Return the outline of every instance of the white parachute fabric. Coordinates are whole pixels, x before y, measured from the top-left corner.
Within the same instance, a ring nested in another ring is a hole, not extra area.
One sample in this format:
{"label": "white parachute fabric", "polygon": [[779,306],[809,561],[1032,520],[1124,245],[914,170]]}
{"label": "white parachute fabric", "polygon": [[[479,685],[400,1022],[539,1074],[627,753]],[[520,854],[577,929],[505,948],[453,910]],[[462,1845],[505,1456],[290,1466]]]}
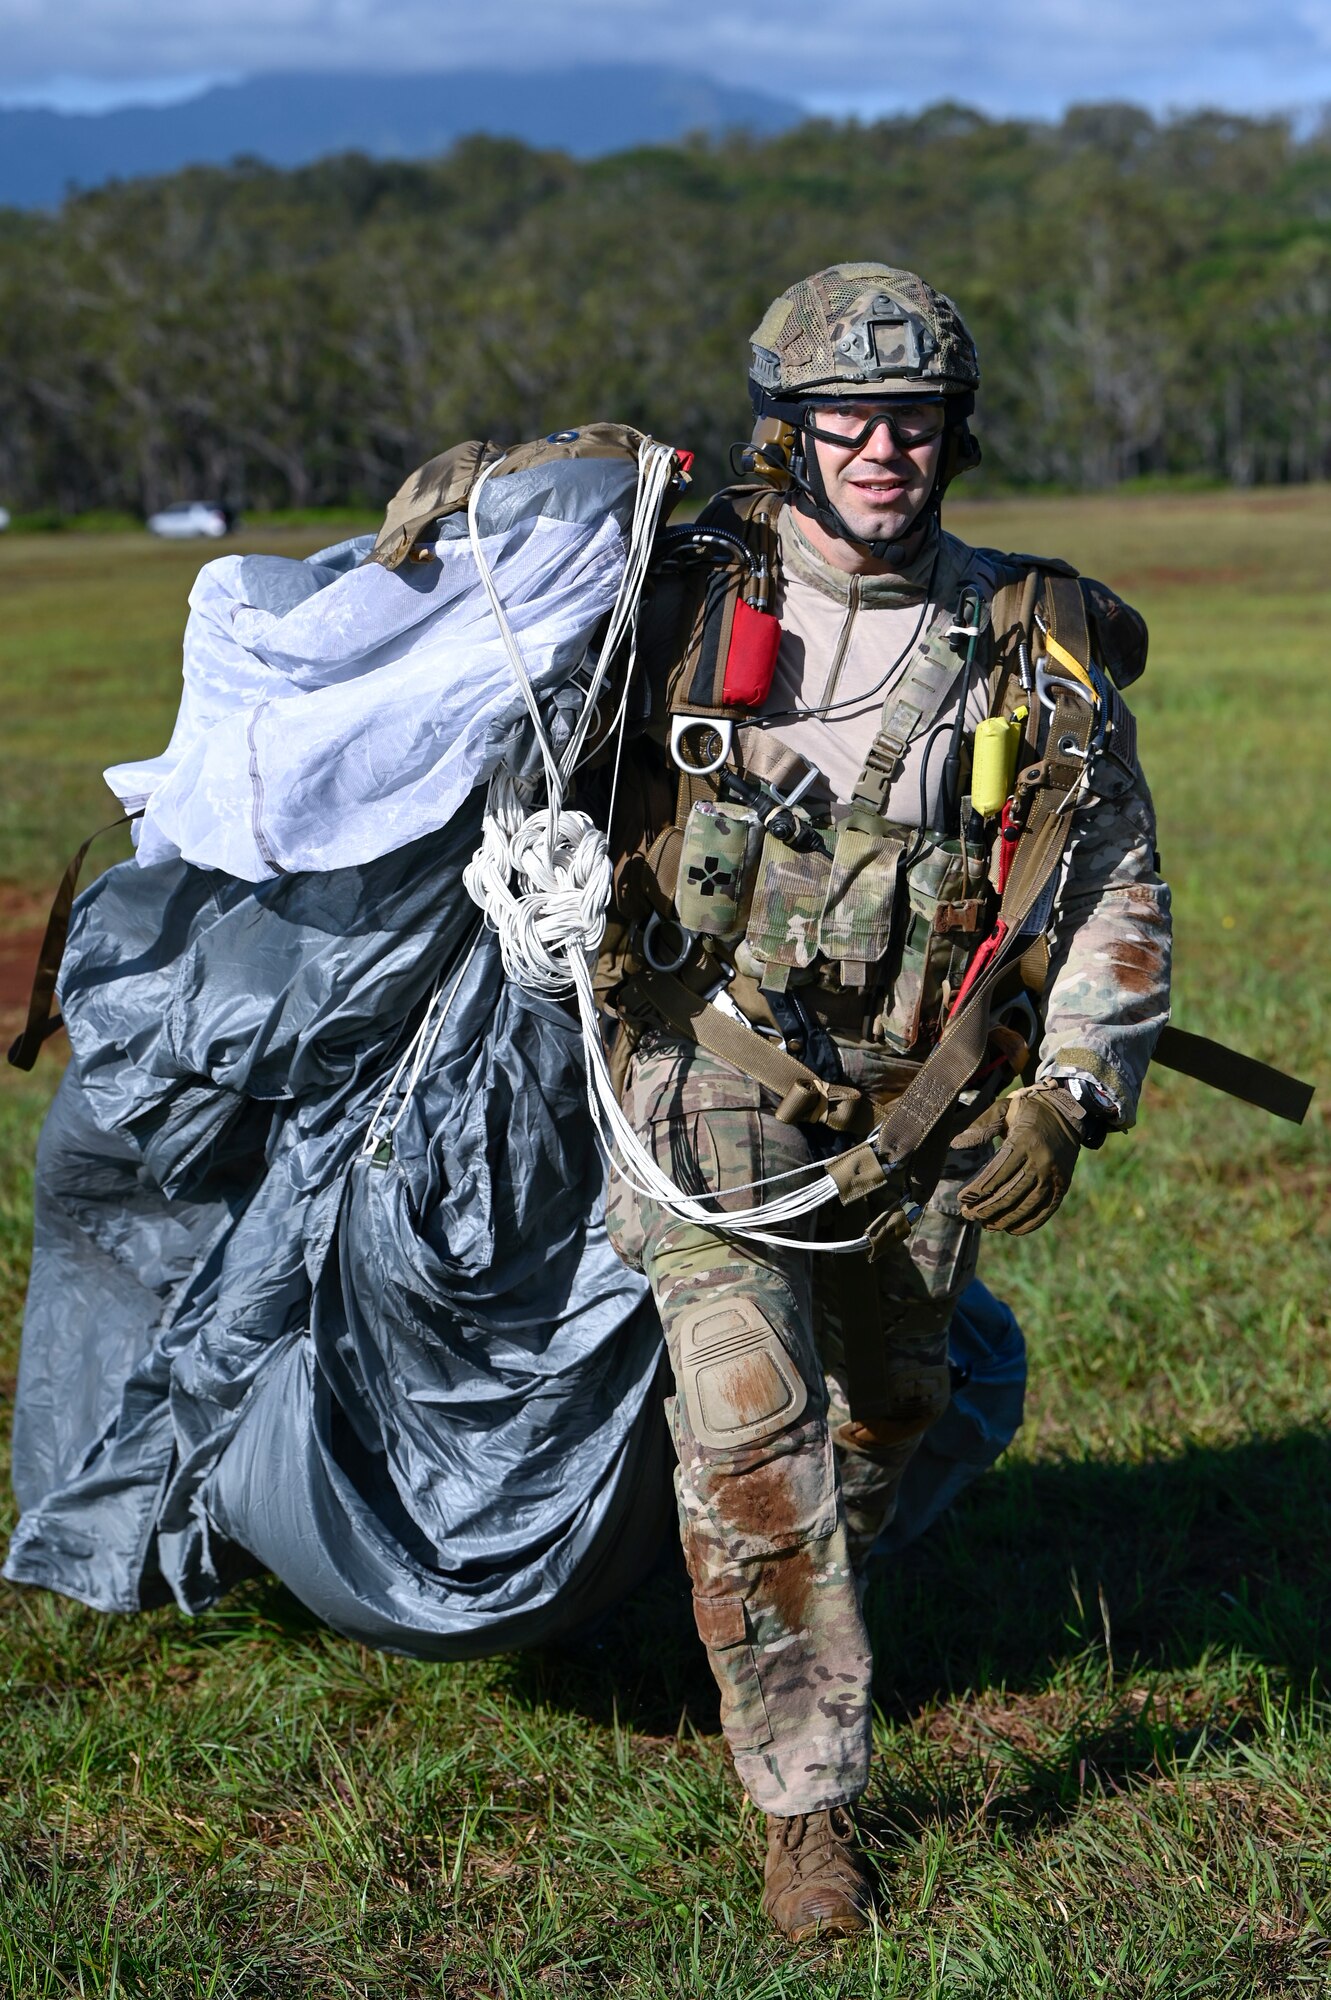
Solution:
{"label": "white parachute fabric", "polygon": [[[362,866],[445,825],[502,758],[525,708],[465,534],[441,537],[432,560],[393,571],[364,561],[368,540],[347,542],[299,564],[275,557],[227,556],[205,565],[191,593],[181,706],[171,741],[162,756],[109,768],[105,779],[128,811],[142,811],[136,851],[144,866],[178,858],[254,883],[283,874]],[[618,514],[633,505],[634,466],[601,460],[561,464],[557,491],[548,471],[492,482],[481,544],[539,695],[568,679],[613,604],[623,575],[627,541]]]}

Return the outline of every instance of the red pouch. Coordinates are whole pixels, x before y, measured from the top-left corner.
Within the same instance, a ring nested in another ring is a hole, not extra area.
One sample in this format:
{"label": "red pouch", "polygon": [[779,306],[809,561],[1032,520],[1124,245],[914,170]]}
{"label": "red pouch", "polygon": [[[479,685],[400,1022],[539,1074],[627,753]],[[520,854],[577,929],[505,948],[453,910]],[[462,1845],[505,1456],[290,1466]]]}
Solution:
{"label": "red pouch", "polygon": [[781,623],[775,615],[753,608],[741,598],[736,602],[723,679],[722,700],[725,705],[755,709],[763,704],[771,690],[781,636]]}

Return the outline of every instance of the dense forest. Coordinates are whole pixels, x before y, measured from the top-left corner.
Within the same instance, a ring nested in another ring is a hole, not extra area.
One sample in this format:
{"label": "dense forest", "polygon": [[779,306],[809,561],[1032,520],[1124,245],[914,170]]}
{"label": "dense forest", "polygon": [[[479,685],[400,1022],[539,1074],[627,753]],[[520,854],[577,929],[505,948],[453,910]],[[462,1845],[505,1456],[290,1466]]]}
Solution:
{"label": "dense forest", "polygon": [[597,417],[627,420],[698,451],[705,477],[722,475],[728,442],[747,433],[746,338],[770,297],[800,274],[841,258],[879,258],[917,268],[958,300],[978,340],[985,377],[978,419],[989,483],[1099,487],[1154,473],[1249,483],[1331,477],[1331,129],[1299,136],[1284,121],[1201,114],[1160,122],[1129,106],[1074,109],[1059,125],[991,120],[955,105],[867,126],[812,123],[780,136],[628,152],[589,162],[480,137],[427,164],[386,163],[351,154],[285,173],[248,161],[74,195],[55,215],[0,210],[0,499],[15,509],[147,508],[194,494],[254,507],[379,502],[417,462],[462,436],[510,440]]}

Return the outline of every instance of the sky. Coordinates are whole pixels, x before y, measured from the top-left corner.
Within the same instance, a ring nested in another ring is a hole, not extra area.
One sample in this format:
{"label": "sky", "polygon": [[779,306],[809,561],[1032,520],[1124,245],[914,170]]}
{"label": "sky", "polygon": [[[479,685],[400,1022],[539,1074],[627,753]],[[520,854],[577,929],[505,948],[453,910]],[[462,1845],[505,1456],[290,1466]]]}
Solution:
{"label": "sky", "polygon": [[772,91],[833,115],[874,115],[953,98],[994,114],[1055,116],[1069,103],[1120,98],[1158,111],[1209,105],[1242,111],[1309,110],[1331,101],[1331,0],[1006,0],[948,0],[944,8],[894,0],[507,0],[485,9],[453,0],[58,0],[0,0],[0,102],[42,103],[90,112],[128,101],[177,101],[214,81],[272,69],[428,70],[517,66],[536,69],[581,62],[657,62]]}

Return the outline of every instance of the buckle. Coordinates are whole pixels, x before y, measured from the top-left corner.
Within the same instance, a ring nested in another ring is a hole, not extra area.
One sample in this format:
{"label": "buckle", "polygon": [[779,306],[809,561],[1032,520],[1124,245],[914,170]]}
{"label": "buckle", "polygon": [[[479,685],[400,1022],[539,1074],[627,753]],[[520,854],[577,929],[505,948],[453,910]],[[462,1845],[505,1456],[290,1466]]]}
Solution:
{"label": "buckle", "polygon": [[868,1263],[873,1263],[891,1247],[904,1241],[922,1212],[916,1204],[906,1204],[877,1216],[864,1229],[866,1247],[864,1254]]}
{"label": "buckle", "polygon": [[953,931],[971,933],[979,928],[985,900],[981,896],[939,905],[933,919],[933,930],[936,935],[944,935]]}

